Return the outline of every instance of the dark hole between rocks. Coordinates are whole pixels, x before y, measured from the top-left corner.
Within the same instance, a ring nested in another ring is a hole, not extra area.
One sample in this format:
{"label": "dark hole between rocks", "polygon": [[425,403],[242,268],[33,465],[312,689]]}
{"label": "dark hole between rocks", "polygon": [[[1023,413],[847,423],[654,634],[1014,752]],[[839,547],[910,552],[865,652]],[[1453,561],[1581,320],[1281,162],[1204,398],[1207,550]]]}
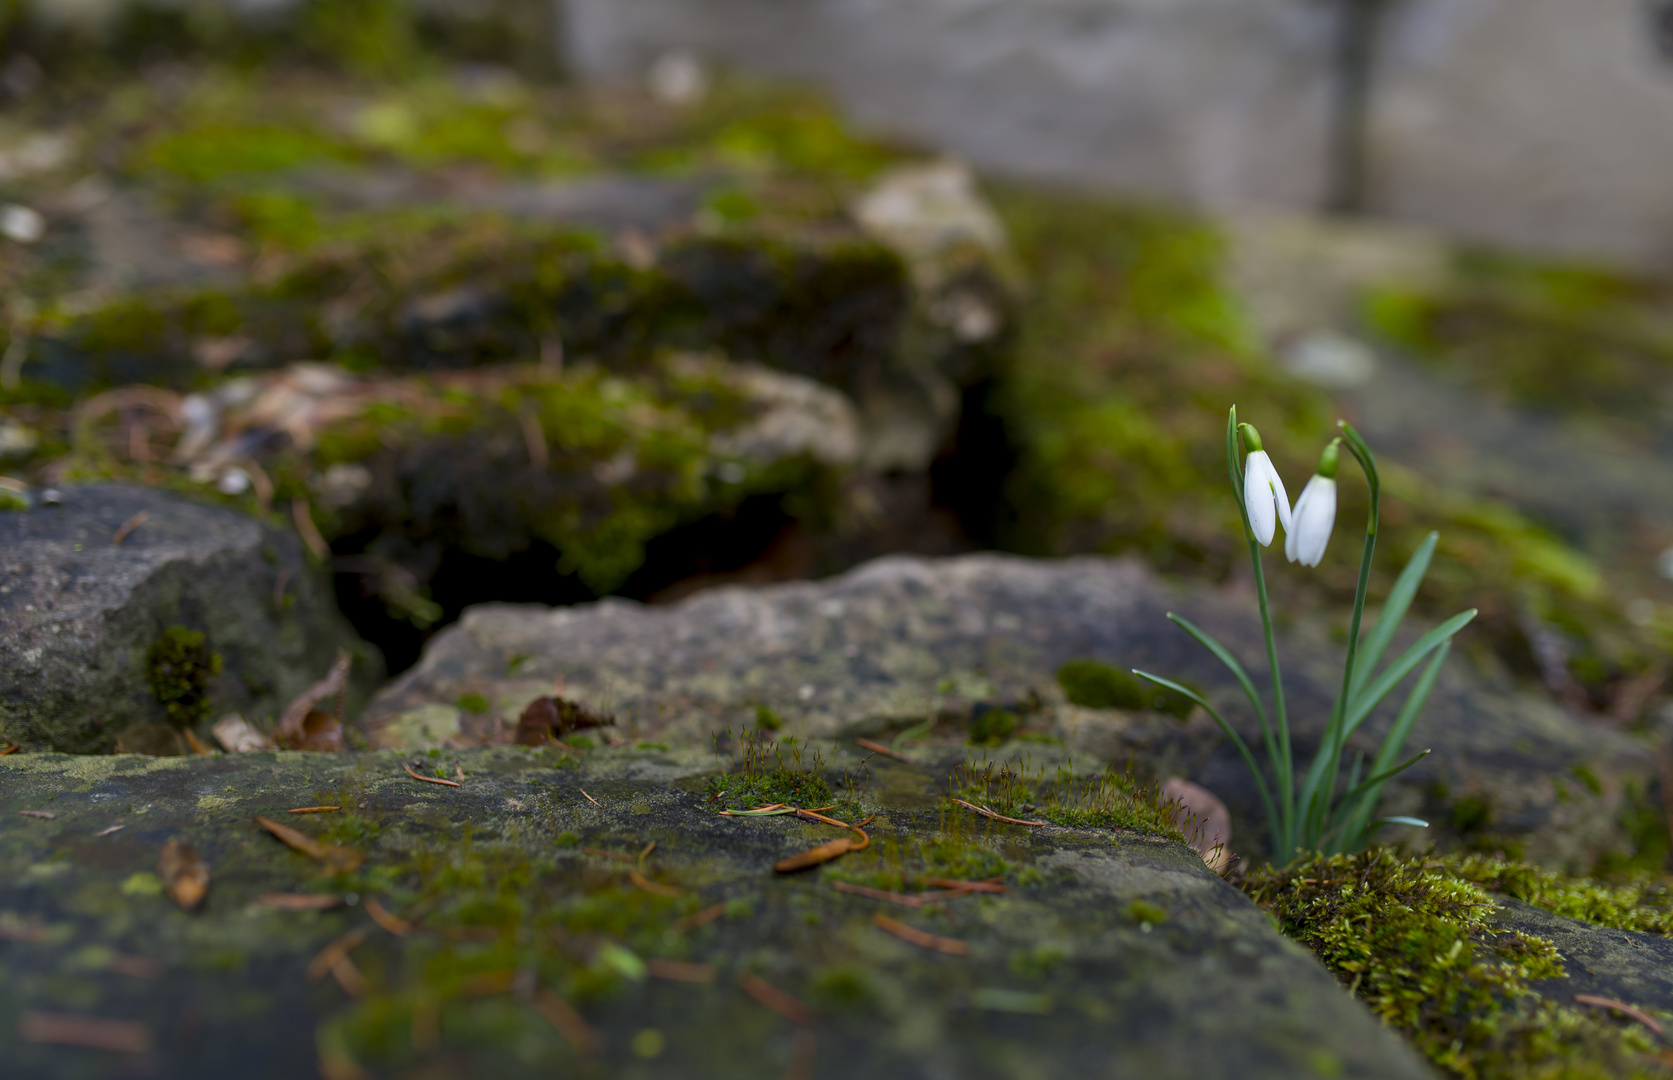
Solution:
{"label": "dark hole between rocks", "polygon": [[[900,474],[867,481],[887,520],[863,537],[839,539],[822,534],[792,516],[779,495],[754,495],[730,512],[687,523],[658,536],[647,545],[645,562],[613,595],[654,603],[675,601],[710,586],[729,583],[763,584],[839,572],[867,559],[893,552],[949,554],[993,545],[1009,510],[1003,493],[1017,454],[1003,423],[991,408],[992,385],[984,382],[965,390],[960,425],[927,473]],[[416,665],[426,641],[474,604],[501,602],[568,605],[599,599],[576,575],[559,572],[561,553],[549,543],[537,541],[503,559],[488,558],[453,548],[443,550],[427,583],[431,600],[440,608],[440,620],[423,629],[389,610],[361,569],[340,569],[334,579],[340,609],[364,639],[382,650],[390,676]],[[350,535],[334,544],[334,553],[352,564],[373,537]]]}

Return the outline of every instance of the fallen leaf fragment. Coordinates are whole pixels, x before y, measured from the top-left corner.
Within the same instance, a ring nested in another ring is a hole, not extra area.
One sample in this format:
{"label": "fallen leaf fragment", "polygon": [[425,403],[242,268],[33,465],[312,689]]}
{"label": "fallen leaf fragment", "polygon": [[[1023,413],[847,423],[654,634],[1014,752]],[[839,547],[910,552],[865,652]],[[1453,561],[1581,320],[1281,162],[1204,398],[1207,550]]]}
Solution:
{"label": "fallen leaf fragment", "polygon": [[341,811],[342,807],[338,806],[311,806],[311,807],[290,808],[287,812],[293,814],[302,814]]}
{"label": "fallen leaf fragment", "polygon": [[0,748],[0,756],[3,756],[18,752],[21,749],[20,744],[14,743],[1,750]]}
{"label": "fallen leaf fragment", "polygon": [[29,1011],[20,1018],[18,1028],[20,1037],[29,1042],[93,1048],[123,1053],[142,1054],[150,1051],[152,1044],[151,1028],[144,1023]]}
{"label": "fallen leaf fragment", "polygon": [[780,860],[773,865],[777,873],[790,873],[822,864],[844,855],[854,848],[854,841],[850,838],[844,837],[821,844],[815,847]]}
{"label": "fallen leaf fragment", "polygon": [[119,954],[112,957],[107,966],[107,970],[113,973],[137,978],[152,979],[159,978],[163,973],[162,965],[147,957]]}
{"label": "fallen leaf fragment", "polygon": [[459,782],[438,778],[424,776],[414,771],[410,763],[403,762],[403,769],[414,779],[434,784],[457,787],[463,786]]}
{"label": "fallen leaf fragment", "polygon": [[928,885],[956,891],[1003,894],[1008,891],[1007,887],[998,880],[972,881],[926,877],[922,879]]}
{"label": "fallen leaf fragment", "polygon": [[668,980],[692,983],[712,983],[716,976],[716,968],[710,964],[684,962],[658,958],[646,959],[646,971],[650,976]]}
{"label": "fallen leaf fragment", "polygon": [[1663,1035],[1663,1028],[1661,1024],[1640,1009],[1627,1003],[1601,996],[1586,994],[1577,994],[1573,998],[1577,1003],[1617,1011],[1643,1025],[1659,1036]]}
{"label": "fallen leaf fragment", "polygon": [[276,745],[270,737],[255,728],[238,713],[230,713],[217,720],[210,729],[215,738],[228,753],[242,753],[277,749]]}
{"label": "fallen leaf fragment", "polygon": [[560,997],[545,988],[537,988],[532,996],[532,1003],[537,1011],[567,1040],[578,1053],[591,1056],[598,1051],[599,1041],[596,1032],[574,1008]]}
{"label": "fallen leaf fragment", "polygon": [[125,824],[116,824],[94,833],[94,837],[99,838],[109,836],[125,828]]}
{"label": "fallen leaf fragment", "polygon": [[1001,815],[991,810],[961,799],[953,799],[952,801],[968,808],[986,817],[1003,822],[1033,827],[1045,827],[1048,823],[1017,819]]}
{"label": "fallen leaf fragment", "polygon": [[857,738],[855,741],[857,745],[876,754],[882,754],[888,757],[910,764],[916,764],[911,759],[884,745],[865,738]]}
{"label": "fallen leaf fragment", "polygon": [[355,999],[362,999],[370,993],[370,984],[356,964],[346,954],[337,958],[331,966],[330,972],[343,990]]}
{"label": "fallen leaf fragment", "polygon": [[784,1075],[784,1080],[813,1080],[817,1043],[816,1038],[812,1030],[805,1028],[799,1028],[792,1037],[792,1058],[790,1066]]}
{"label": "fallen leaf fragment", "polygon": [[307,734],[304,729],[306,719],[320,702],[340,696],[346,692],[351,656],[346,650],[339,650],[337,658],[327,676],[304,691],[290,703],[272,733],[272,738],[281,745],[293,746],[301,743]]}
{"label": "fallen leaf fragment", "polygon": [[873,918],[873,923],[879,928],[903,940],[923,948],[951,955],[966,955],[969,950],[968,942],[938,936],[908,925],[878,913]]}
{"label": "fallen leaf fragment", "polygon": [[319,841],[295,829],[272,820],[258,816],[253,820],[295,850],[320,862],[335,872],[346,872],[354,870],[364,861],[364,855],[359,851]]}
{"label": "fallen leaf fragment", "polygon": [[133,515],[117,528],[112,537],[112,546],[120,546],[128,536],[149,520],[149,511],[141,510]]}
{"label": "fallen leaf fragment", "polygon": [[206,896],[210,880],[209,865],[188,845],[172,840],[164,845],[157,862],[157,872],[168,895],[185,911],[194,910],[202,904]]}
{"label": "fallen leaf fragment", "polygon": [[366,934],[365,929],[355,929],[344,934],[327,945],[311,960],[306,970],[306,975],[309,981],[319,981],[356,947],[364,941]]}
{"label": "fallen leaf fragment", "polygon": [[213,751],[200,740],[190,728],[182,730],[182,735],[196,756],[211,756]]}
{"label": "fallen leaf fragment", "polygon": [[287,893],[268,893],[257,897],[256,903],[285,910],[328,910],[344,904],[344,900],[341,896],[329,894]]}
{"label": "fallen leaf fragment", "polygon": [[683,894],[682,890],[676,887],[662,884],[651,881],[637,870],[630,870],[629,875],[630,879],[635,886],[644,891],[653,895],[669,898],[675,898]]}
{"label": "fallen leaf fragment", "polygon": [[582,789],[578,789],[583,796],[596,807],[603,809],[602,805],[595,799]]}
{"label": "fallen leaf fragment", "polygon": [[725,914],[727,905],[723,902],[708,907],[681,918],[672,924],[671,929],[676,933],[684,933],[701,927],[717,920]]}
{"label": "fallen leaf fragment", "polygon": [[56,814],[50,811],[32,810],[19,811],[19,815],[32,818],[44,820],[55,820]]}
{"label": "fallen leaf fragment", "polygon": [[544,746],[575,731],[615,725],[615,718],[607,714],[596,713],[578,703],[560,696],[539,696],[528,704],[519,716],[514,739],[517,744],[529,746]]}
{"label": "fallen leaf fragment", "polygon": [[832,888],[837,891],[888,902],[917,909],[927,902],[926,898],[837,881],[832,883]]}
{"label": "fallen leaf fragment", "polygon": [[389,912],[376,898],[368,898],[365,903],[365,910],[375,923],[385,930],[397,936],[407,936],[414,928],[414,924]]}
{"label": "fallen leaf fragment", "polygon": [[808,1006],[792,995],[772,985],[753,973],[745,972],[739,976],[738,984],[744,992],[761,1004],[794,1023],[807,1024],[812,1020],[812,1013]]}

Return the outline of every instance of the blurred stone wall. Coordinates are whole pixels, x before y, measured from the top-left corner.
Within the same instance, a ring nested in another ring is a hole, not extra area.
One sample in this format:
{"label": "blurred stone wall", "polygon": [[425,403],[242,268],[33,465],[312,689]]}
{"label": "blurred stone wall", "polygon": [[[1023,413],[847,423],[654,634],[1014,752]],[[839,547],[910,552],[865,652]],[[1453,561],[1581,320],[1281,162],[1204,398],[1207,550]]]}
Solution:
{"label": "blurred stone wall", "polygon": [[[1210,208],[1318,207],[1327,190],[1331,105],[1340,69],[1336,39],[1341,0],[558,0],[570,64],[593,78],[637,77],[658,54],[682,49],[723,65],[820,82],[868,127],[953,151],[990,170],[1096,186]],[[1372,213],[1490,243],[1655,265],[1673,265],[1673,5],[1667,0],[1381,0],[1368,138],[1367,207]]]}

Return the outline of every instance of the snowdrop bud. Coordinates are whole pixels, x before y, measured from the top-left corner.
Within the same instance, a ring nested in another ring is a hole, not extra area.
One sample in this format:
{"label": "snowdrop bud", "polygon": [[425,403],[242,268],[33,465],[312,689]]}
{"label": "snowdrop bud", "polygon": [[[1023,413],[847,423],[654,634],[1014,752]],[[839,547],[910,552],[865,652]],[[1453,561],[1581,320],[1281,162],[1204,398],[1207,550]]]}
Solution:
{"label": "snowdrop bud", "polygon": [[1293,528],[1286,528],[1285,554],[1289,561],[1312,567],[1319,565],[1332,533],[1337,501],[1335,476],[1339,459],[1339,440],[1332,440],[1321,455],[1318,472],[1309,481],[1294,506]]}
{"label": "snowdrop bud", "polygon": [[1239,426],[1248,453],[1245,463],[1244,486],[1245,505],[1252,531],[1257,541],[1264,546],[1270,545],[1274,537],[1276,524],[1281,520],[1288,535],[1292,527],[1291,509],[1284,486],[1262,444],[1259,434],[1253,426],[1245,423]]}

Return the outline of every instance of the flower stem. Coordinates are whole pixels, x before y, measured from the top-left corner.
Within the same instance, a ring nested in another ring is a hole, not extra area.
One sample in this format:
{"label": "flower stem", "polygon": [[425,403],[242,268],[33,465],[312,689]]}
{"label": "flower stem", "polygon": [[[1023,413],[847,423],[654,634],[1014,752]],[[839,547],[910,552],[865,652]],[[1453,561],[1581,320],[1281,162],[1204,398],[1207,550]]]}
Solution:
{"label": "flower stem", "polygon": [[1250,533],[1249,544],[1255,579],[1274,700],[1274,718],[1277,731],[1278,747],[1273,763],[1278,787],[1281,822],[1273,823],[1277,846],[1273,859],[1287,863],[1293,856],[1295,848],[1293,762],[1285,699],[1269,608],[1268,595],[1258,545]]}

